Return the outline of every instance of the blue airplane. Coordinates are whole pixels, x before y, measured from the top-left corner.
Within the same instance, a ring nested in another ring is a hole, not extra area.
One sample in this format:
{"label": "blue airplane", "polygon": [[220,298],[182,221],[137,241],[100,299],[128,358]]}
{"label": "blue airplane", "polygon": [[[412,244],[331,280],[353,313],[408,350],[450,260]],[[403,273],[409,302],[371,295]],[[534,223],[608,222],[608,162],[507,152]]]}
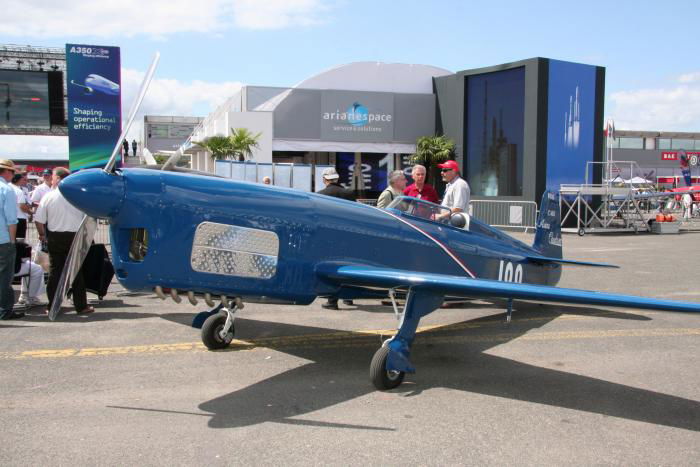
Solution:
{"label": "blue airplane", "polygon": [[[236,312],[246,302],[277,303],[308,305],[318,297],[335,296],[348,299],[391,296],[393,302],[398,291],[407,294],[397,333],[376,352],[370,366],[370,378],[377,389],[386,390],[399,386],[407,373],[415,372],[409,357],[420,319],[439,308],[446,297],[499,298],[507,300],[507,317],[511,314],[513,300],[524,300],[694,312],[700,311],[700,303],[689,303],[554,287],[562,274],[562,265],[608,267],[615,266],[562,259],[559,196],[547,191],[542,198],[534,243],[529,246],[486,224],[463,215],[447,216],[443,207],[416,198],[399,197],[386,210],[313,193],[186,172],[182,169],[160,170],[138,168],[117,170],[110,168],[84,170],[65,179],[58,187],[67,200],[91,217],[110,220],[112,259],[118,280],[127,290],[154,291],[164,299],[166,288],[177,303],[183,294],[195,305],[201,296],[212,307],[214,296],[221,300],[221,309],[207,318],[202,327],[202,340],[209,349],[226,348],[234,337]],[[90,233],[78,233],[84,245],[92,241]]]}
{"label": "blue airplane", "polygon": [[120,91],[120,86],[112,81],[100,75],[94,74],[89,74],[84,81],[84,85],[71,80],[71,84],[82,88],[85,94],[90,95],[97,91],[107,95],[118,96]]}

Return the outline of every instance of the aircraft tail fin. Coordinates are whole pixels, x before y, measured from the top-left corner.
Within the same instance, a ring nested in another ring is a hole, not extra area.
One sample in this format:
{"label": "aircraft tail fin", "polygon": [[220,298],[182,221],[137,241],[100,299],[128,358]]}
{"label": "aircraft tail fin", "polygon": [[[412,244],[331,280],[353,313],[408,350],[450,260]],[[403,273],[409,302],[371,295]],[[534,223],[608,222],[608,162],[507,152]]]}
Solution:
{"label": "aircraft tail fin", "polygon": [[560,203],[558,194],[548,190],[544,192],[540,206],[540,212],[537,220],[535,238],[533,248],[538,251],[541,255],[551,258],[562,258],[561,221]]}

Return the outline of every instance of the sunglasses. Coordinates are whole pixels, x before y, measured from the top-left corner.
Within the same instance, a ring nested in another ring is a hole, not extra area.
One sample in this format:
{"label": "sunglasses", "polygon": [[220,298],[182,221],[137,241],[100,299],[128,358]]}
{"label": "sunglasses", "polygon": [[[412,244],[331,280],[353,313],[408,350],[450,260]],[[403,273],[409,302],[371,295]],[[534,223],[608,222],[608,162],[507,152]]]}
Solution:
{"label": "sunglasses", "polygon": [[451,171],[454,169],[447,168],[443,168],[445,169],[441,169],[441,171],[442,173]]}

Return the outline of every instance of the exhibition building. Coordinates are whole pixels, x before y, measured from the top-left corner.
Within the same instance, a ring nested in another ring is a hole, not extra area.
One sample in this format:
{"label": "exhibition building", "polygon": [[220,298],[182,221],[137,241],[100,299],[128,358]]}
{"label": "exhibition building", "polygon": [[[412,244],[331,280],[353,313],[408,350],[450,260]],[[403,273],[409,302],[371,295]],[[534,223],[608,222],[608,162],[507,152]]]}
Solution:
{"label": "exhibition building", "polygon": [[[362,191],[370,198],[385,188],[388,171],[406,167],[419,136],[445,135],[456,143],[455,157],[471,187],[474,197],[536,201],[547,187],[582,181],[588,161],[601,161],[604,153],[602,132],[594,130],[603,126],[604,68],[543,58],[526,60],[454,73],[434,66],[361,62],[340,66],[311,77],[291,88],[245,86],[206,118],[194,131],[191,141],[200,141],[212,135],[229,135],[233,128],[246,128],[260,135],[260,144],[253,157],[257,163],[288,163],[312,165],[334,165],[338,170],[343,184]],[[203,148],[190,144],[193,169],[211,172],[227,171],[217,167]],[[362,176],[352,176],[361,169]]]}

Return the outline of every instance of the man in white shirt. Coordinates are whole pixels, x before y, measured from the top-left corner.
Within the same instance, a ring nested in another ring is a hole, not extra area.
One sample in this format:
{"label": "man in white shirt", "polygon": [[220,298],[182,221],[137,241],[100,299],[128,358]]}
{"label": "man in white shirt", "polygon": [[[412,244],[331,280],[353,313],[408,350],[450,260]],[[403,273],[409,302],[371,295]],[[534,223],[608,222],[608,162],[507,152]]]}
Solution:
{"label": "man in white shirt", "polygon": [[26,238],[27,222],[32,211],[30,202],[25,189],[27,182],[26,174],[22,173],[17,173],[13,176],[11,186],[15,192],[17,203],[17,217],[18,221],[17,225],[16,238],[21,239]]}
{"label": "man in white shirt", "polygon": [[[54,299],[60,277],[69,253],[72,242],[84,216],[82,212],[70,204],[63,196],[57,188],[43,197],[34,217],[41,242],[48,240],[50,267],[47,288],[50,309]],[[91,313],[95,309],[88,305],[82,268],[80,269],[72,285],[72,296],[77,314]],[[63,167],[56,167],[53,172],[52,184],[56,188],[61,180],[69,176],[70,171]]]}
{"label": "man in white shirt", "polygon": [[442,178],[447,184],[441,205],[451,210],[440,216],[439,219],[444,219],[448,220],[451,215],[462,212],[468,216],[468,208],[470,200],[470,188],[468,184],[460,175],[459,167],[456,161],[449,160],[437,166],[441,169],[441,174]]}
{"label": "man in white shirt", "polygon": [[47,193],[51,191],[52,187],[52,178],[53,174],[51,169],[45,169],[42,173],[43,178],[43,182],[38,186],[34,190],[31,194],[31,201],[34,206],[38,206],[41,200]]}

